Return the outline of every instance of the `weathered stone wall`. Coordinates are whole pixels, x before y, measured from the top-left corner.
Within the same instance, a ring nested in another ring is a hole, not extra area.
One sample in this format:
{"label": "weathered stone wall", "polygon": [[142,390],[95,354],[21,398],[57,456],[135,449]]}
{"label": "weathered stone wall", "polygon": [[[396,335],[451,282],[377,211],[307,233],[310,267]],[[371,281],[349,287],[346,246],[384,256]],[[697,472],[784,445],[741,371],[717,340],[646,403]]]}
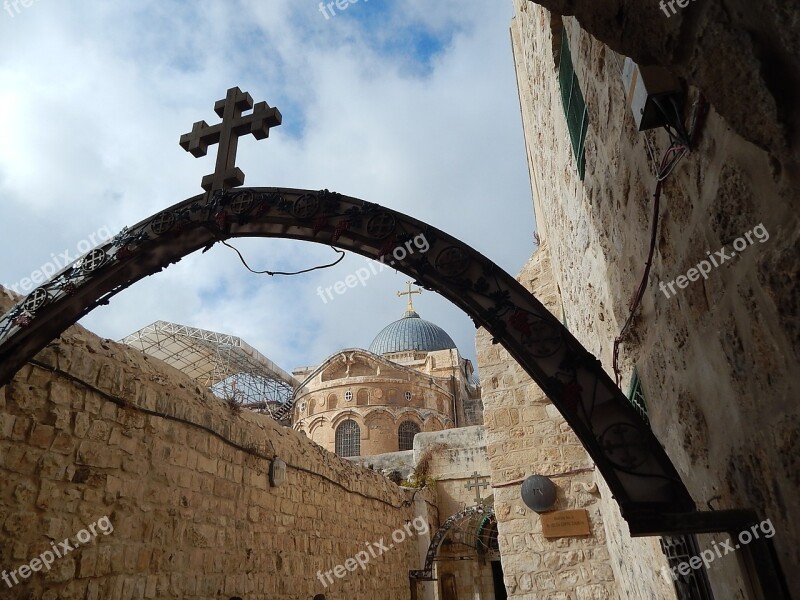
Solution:
{"label": "weathered stone wall", "polygon": [[[2,598],[73,599],[226,599],[231,597],[306,600],[323,591],[328,599],[376,598],[407,599],[409,570],[420,566],[428,540],[415,532],[383,555],[371,558],[364,571],[348,572],[325,590],[316,573],[331,570],[366,548],[365,543],[391,543],[390,536],[435,502],[429,489],[417,493],[397,487],[384,477],[329,454],[297,432],[281,427],[267,417],[243,411],[237,414],[177,371],[126,347],[96,337],[76,325],[19,372],[11,384],[0,389],[0,565],[9,573],[106,515],[115,530],[56,560],[49,571],[38,571],[11,589],[1,580]],[[273,456],[288,463],[285,484],[270,486],[268,474]],[[8,297],[0,297],[0,310],[9,305]]]}
{"label": "weathered stone wall", "polygon": [[[480,488],[481,497],[486,499],[493,493],[489,486],[489,467],[484,426],[472,426],[442,431],[418,434],[414,441],[414,462],[418,465],[425,454],[430,451],[429,468],[429,477],[435,479],[438,512],[440,524],[444,523],[450,516],[476,504],[476,488],[467,488],[468,484],[475,482],[473,474],[478,473],[478,483],[486,486]],[[476,556],[471,560],[462,560],[457,557],[475,554],[475,549],[456,544],[453,548],[444,543],[440,548],[439,556],[434,566],[437,582],[420,584],[420,589],[430,594],[436,591],[436,598],[446,598],[440,584],[449,573],[453,576],[458,598],[490,599],[495,597],[490,561],[480,562]]]}
{"label": "weathered stone wall", "polygon": [[631,56],[641,64],[659,64],[667,67],[703,92],[738,134],[769,151],[782,172],[778,174],[784,192],[792,193],[800,178],[798,167],[800,128],[800,31],[800,3],[796,0],[766,0],[756,3],[745,0],[655,0],[651,2],[636,0],[534,0],[559,15],[574,15],[585,30],[618,52]]}
{"label": "weathered stone wall", "polygon": [[[425,451],[432,450],[429,469],[430,477],[436,480],[437,500],[441,521],[466,507],[475,505],[475,491],[465,487],[475,472],[481,477],[489,477],[485,430],[484,426],[472,426],[444,431],[418,434],[414,441],[414,462],[418,465]],[[481,488],[481,494],[484,499],[491,495],[491,490],[487,487]]]}
{"label": "weathered stone wall", "polygon": [[345,458],[350,462],[382,473],[387,476],[394,472],[403,479],[408,479],[414,473],[414,453],[412,449],[407,451],[386,453],[376,455]]}
{"label": "weathered stone wall", "polygon": [[[543,598],[583,600],[673,598],[674,592],[666,580],[657,578],[656,569],[667,565],[654,540],[625,540],[632,545],[626,559],[648,566],[639,581],[628,591],[621,591],[615,577],[617,556],[613,564],[607,546],[607,531],[616,536],[621,519],[615,503],[578,439],[546,396],[504,349],[491,343],[491,336],[481,328],[475,341],[482,380],[487,447],[498,520],[503,571],[510,599],[529,600]],[[590,536],[553,539],[544,539],[539,516],[525,506],[521,498],[521,482],[533,474],[549,476],[559,489],[554,510],[584,509],[588,511],[592,532]],[[548,245],[544,242],[517,278],[553,313],[560,313],[560,300],[550,261]]]}
{"label": "weathered stone wall", "polygon": [[[800,508],[797,491],[800,484],[800,380],[796,377],[800,340],[797,249],[800,245],[796,191],[786,185],[787,172],[776,158],[737,135],[712,106],[697,146],[675,169],[663,185],[656,250],[644,298],[621,349],[621,371],[625,387],[635,366],[641,377],[653,428],[701,509],[752,508],[775,525],[775,543],[791,588],[800,590],[800,544],[800,521],[791,518]],[[555,53],[562,22],[533,2],[516,0],[517,13],[512,28],[524,127],[540,236],[548,243],[567,321],[573,334],[611,370],[613,342],[629,315],[630,302],[643,276],[653,218],[654,162],[648,158],[647,140],[659,160],[670,144],[664,131],[637,133],[620,76],[621,57],[580,29],[574,18],[564,19],[576,71],[588,109],[585,180],[577,176],[560,95]],[[761,224],[762,235],[704,278],[686,283],[667,296],[658,285],[671,282],[724,247],[730,255],[732,243]],[[736,557],[717,559],[709,573],[717,597],[742,597]],[[771,106],[757,94],[747,98],[750,121],[774,118]],[[610,546],[621,566],[636,557],[622,545]],[[633,583],[638,575],[617,573],[622,589]],[[738,47],[731,42],[727,48],[738,61]],[[689,106],[699,95],[690,89]],[[607,3],[586,3],[603,10]]]}

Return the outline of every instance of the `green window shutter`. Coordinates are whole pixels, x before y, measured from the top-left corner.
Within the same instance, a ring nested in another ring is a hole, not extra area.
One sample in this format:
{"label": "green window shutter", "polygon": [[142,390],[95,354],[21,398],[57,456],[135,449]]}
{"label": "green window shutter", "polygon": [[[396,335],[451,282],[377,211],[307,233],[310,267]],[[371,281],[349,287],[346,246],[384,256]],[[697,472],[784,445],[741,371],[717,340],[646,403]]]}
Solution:
{"label": "green window shutter", "polygon": [[569,47],[566,31],[562,31],[562,42],[559,63],[559,80],[562,99],[574,156],[576,157],[577,169],[582,181],[585,173],[585,141],[588,128],[588,113],[575,71]]}
{"label": "green window shutter", "polygon": [[637,371],[634,369],[629,391],[628,396],[630,402],[648,425],[650,424],[648,412],[640,378]]}

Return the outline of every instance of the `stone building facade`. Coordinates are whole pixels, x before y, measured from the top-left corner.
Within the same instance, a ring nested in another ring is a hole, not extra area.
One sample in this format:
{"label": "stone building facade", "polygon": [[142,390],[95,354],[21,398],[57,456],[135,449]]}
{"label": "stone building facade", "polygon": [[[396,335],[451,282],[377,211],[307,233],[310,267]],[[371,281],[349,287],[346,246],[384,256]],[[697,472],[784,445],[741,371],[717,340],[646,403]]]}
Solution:
{"label": "stone building facade", "polygon": [[470,361],[461,357],[450,336],[436,325],[421,319],[410,304],[403,318],[390,324],[375,337],[368,350],[352,349],[340,351],[316,367],[295,369],[293,373],[302,383],[295,395],[293,427],[323,447],[344,457],[367,456],[411,450],[415,434],[483,423],[479,386]]}
{"label": "stone building facade", "polygon": [[[675,590],[661,572],[668,565],[657,541],[651,538],[631,538],[614,499],[577,437],[546,396],[502,347],[492,344],[490,335],[482,328],[475,339],[482,379],[487,452],[497,516],[502,567],[509,598],[527,600],[542,598],[584,600],[657,598],[661,600],[675,598]],[[545,476],[555,483],[558,494],[552,511],[580,509],[587,511],[591,528],[590,535],[549,539],[543,537],[542,516],[524,505],[521,494],[521,482],[533,475]],[[555,314],[561,311],[561,301],[550,258],[549,242],[543,242],[517,278]],[[618,550],[612,560],[612,548]]]}
{"label": "stone building facade", "polygon": [[[511,29],[534,204],[541,247],[520,277],[567,323],[571,332],[613,372],[615,342],[631,313],[632,300],[644,276],[655,218],[659,218],[653,243],[652,265],[641,302],[619,344],[618,367],[623,390],[637,379],[637,402],[702,510],[752,509],[775,529],[773,541],[790,590],[800,589],[798,574],[798,511],[800,417],[798,371],[798,219],[794,168],[781,135],[763,140],[762,131],[790,128],[789,114],[774,112],[752,63],[746,61],[727,72],[751,71],[752,104],[746,116],[727,97],[721,103],[730,120],[722,117],[713,102],[732,81],[719,82],[720,89],[687,88],[686,123],[696,125],[693,147],[658,185],[658,164],[673,142],[663,130],[637,132],[623,75],[624,58],[584,30],[574,17],[562,17],[528,0],[517,0]],[[615,587],[562,589],[544,587],[536,578],[539,569],[525,558],[535,543],[536,524],[519,517],[520,503],[498,490],[498,521],[504,553],[504,570],[517,597],[615,597],[635,599],[672,597],[658,573],[664,561],[653,539],[631,538],[602,480],[584,475],[563,480],[564,505],[589,502],[603,522]],[[536,429],[571,437],[554,422],[535,422],[550,406],[536,407],[536,391],[503,352],[479,334],[478,345],[493,485],[523,477],[536,468],[570,470],[587,464],[577,448],[566,458],[568,447],[536,448]],[[684,43],[697,31],[715,28],[714,11],[691,12],[663,27],[654,19],[645,29],[647,7],[597,2],[572,6],[593,31],[652,57],[664,31],[685,23]],[[703,570],[716,598],[758,598],[738,556],[725,556]],[[694,42],[708,52],[694,55],[694,66],[676,65],[676,71],[707,85],[716,53],[729,66],[730,53],[722,57],[727,35]],[[622,42],[617,21],[602,14],[623,10],[629,20],[630,36]],[[730,258],[700,277],[700,263],[721,250]],[[700,551],[728,538],[728,533],[698,536]],[[578,97],[586,106],[578,120],[569,111]],[[759,37],[755,34],[742,50],[745,57]],[[568,13],[562,1],[541,2]],[[782,12],[770,5],[765,20]],[[753,129],[754,118],[764,125],[760,134]],[[660,191],[660,208],[655,211],[654,192]]]}

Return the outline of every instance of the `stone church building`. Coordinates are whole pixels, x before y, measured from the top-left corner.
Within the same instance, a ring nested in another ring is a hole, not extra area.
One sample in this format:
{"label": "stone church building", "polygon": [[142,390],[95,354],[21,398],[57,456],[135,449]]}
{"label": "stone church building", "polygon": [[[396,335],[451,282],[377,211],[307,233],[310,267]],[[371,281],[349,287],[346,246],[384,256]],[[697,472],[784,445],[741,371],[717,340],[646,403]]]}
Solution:
{"label": "stone church building", "polygon": [[[342,349],[318,366],[296,369],[289,424],[222,400],[195,378],[137,349],[95,336],[76,324],[31,357],[0,390],[0,586],[4,598],[64,600],[136,599],[517,600],[783,600],[800,595],[800,378],[798,170],[800,14],[796,1],[712,2],[645,4],[631,0],[515,0],[510,30],[537,232],[531,257],[516,278],[587,348],[628,397],[639,416],[639,427],[609,425],[603,455],[620,473],[634,473],[646,440],[657,439],[698,508],[694,514],[669,505],[637,515],[611,493],[614,486],[546,390],[482,327],[476,334],[477,366],[464,359],[447,333],[412,308],[378,334],[368,349]],[[27,327],[36,314],[13,312],[24,299],[2,290],[0,314],[11,311],[15,328]]]}
{"label": "stone church building", "polygon": [[413,449],[413,439],[417,433],[437,431],[483,423],[479,384],[471,362],[461,356],[449,335],[437,325],[421,318],[410,301],[402,318],[386,326],[371,343],[368,351],[357,349],[341,350],[315,368],[296,369],[292,374],[302,382],[295,394],[293,426],[318,444],[340,456],[367,456]]}

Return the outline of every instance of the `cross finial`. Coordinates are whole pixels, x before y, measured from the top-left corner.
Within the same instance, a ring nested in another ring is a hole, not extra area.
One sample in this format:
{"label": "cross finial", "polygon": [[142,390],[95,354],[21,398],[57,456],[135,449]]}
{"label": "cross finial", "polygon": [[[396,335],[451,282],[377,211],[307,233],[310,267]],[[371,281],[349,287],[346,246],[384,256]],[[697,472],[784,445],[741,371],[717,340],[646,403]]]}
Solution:
{"label": "cross finial", "polygon": [[[228,90],[225,99],[217,101],[214,108],[216,114],[222,118],[221,124],[210,126],[204,121],[194,123],[192,131],[180,137],[180,146],[196,157],[205,156],[209,145],[220,143],[214,173],[203,177],[201,185],[208,192],[240,186],[244,183],[244,174],[235,164],[239,137],[249,134],[260,140],[268,137],[270,128],[281,124],[282,117],[278,109],[269,107],[266,102],[260,102],[254,105],[251,95],[235,87]],[[252,107],[254,111],[248,115],[241,114]]]}
{"label": "cross finial", "polygon": [[469,490],[475,488],[476,488],[476,495],[475,500],[476,504],[483,504],[484,500],[481,496],[480,489],[484,487],[488,489],[489,485],[485,480],[489,478],[479,476],[478,472],[476,470],[470,478],[470,480],[464,487]]}
{"label": "cross finial", "polygon": [[421,294],[423,289],[419,288],[412,291],[412,287],[413,283],[411,281],[407,281],[408,291],[402,292],[397,292],[397,296],[401,297],[407,294],[408,298],[407,312],[413,312],[413,307],[412,294]]}

